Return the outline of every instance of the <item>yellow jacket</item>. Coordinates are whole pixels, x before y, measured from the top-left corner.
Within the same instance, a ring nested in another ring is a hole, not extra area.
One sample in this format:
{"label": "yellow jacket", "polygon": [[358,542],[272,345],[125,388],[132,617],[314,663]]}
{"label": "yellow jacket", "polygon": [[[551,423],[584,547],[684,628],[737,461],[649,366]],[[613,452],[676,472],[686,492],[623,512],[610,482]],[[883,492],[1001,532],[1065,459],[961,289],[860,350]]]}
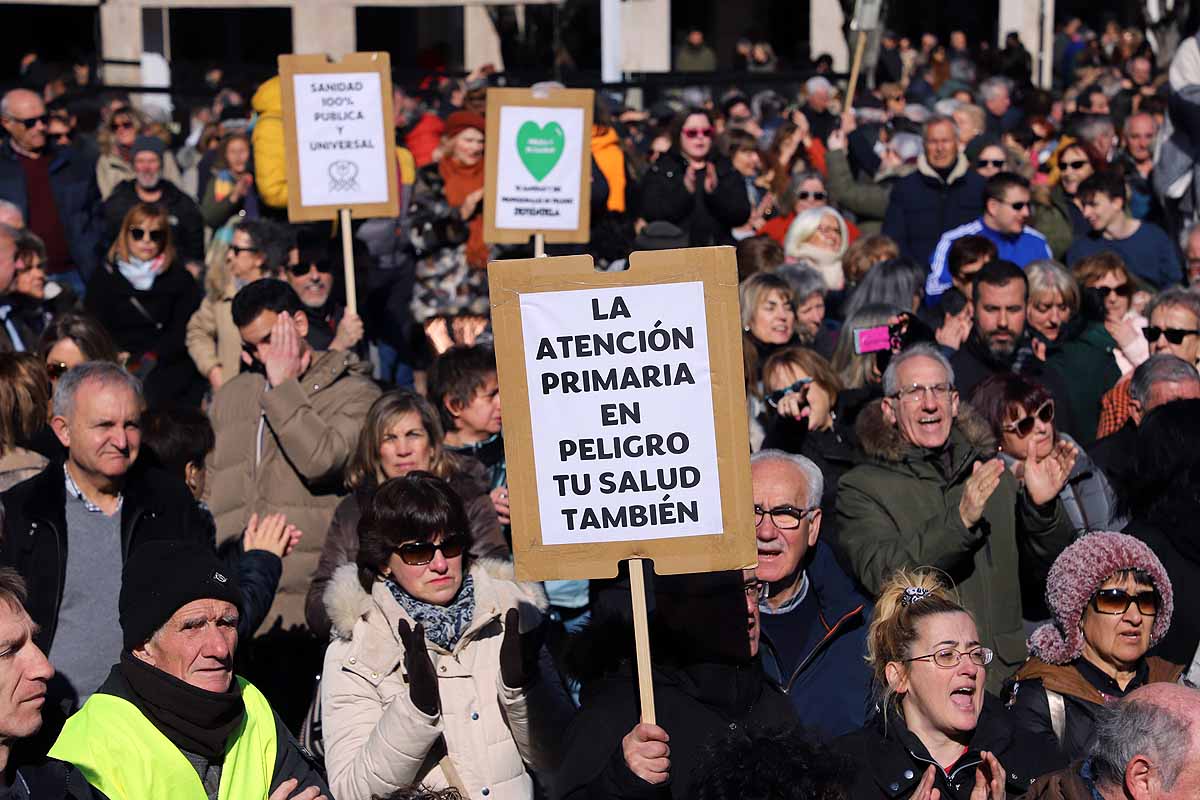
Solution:
{"label": "yellow jacket", "polygon": [[252,142],[254,158],[255,184],[261,201],[272,208],[286,208],[288,203],[287,167],[286,161],[280,78],[276,75],[260,86],[250,102],[257,115],[252,134]]}

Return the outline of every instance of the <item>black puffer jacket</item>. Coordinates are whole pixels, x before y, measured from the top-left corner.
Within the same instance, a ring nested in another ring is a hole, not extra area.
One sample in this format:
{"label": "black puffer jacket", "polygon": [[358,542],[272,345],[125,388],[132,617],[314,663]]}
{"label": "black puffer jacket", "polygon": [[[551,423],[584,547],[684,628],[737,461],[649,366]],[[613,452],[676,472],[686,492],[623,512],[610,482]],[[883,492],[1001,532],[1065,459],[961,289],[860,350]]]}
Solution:
{"label": "black puffer jacket", "polygon": [[[991,695],[985,695],[984,706],[967,750],[958,760],[948,774],[938,767],[934,786],[945,800],[968,800],[974,787],[976,769],[981,762],[981,751],[987,751],[995,755],[1006,774],[1006,792],[1009,797],[1021,796],[1039,776],[1066,766],[1058,756],[1054,741],[1028,734],[1018,735],[999,701]],[[882,716],[877,716],[861,730],[835,740],[833,747],[853,759],[860,768],[850,794],[851,800],[875,800],[911,797],[929,766],[936,764],[921,741],[906,726],[900,713],[890,713],[885,726]]]}
{"label": "black puffer jacket", "polygon": [[743,176],[735,170],[729,160],[722,158],[714,161],[717,177],[717,185],[712,193],[705,192],[703,174],[698,176],[694,193],[688,192],[684,182],[688,163],[681,154],[674,150],[664,154],[651,166],[643,180],[640,206],[642,217],[649,222],[662,220],[673,223],[689,234],[691,247],[733,244],[731,230],[746,223],[752,211]]}

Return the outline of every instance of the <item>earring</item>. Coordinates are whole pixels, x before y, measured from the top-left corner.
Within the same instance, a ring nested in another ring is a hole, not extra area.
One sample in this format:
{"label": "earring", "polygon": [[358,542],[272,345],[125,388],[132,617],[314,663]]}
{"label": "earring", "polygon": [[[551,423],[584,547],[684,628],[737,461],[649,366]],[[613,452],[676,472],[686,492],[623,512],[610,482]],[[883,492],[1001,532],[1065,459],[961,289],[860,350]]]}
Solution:
{"label": "earring", "polygon": [[748,333],[750,331],[750,327],[748,326],[744,326],[743,331]]}

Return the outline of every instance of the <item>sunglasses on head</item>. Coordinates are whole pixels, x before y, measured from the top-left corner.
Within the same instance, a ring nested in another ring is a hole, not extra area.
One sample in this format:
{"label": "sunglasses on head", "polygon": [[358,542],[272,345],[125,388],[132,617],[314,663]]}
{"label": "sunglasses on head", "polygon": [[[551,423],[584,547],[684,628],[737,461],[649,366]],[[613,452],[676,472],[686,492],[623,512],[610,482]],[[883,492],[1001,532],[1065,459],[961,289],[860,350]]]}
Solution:
{"label": "sunglasses on head", "polygon": [[797,200],[807,200],[811,199],[821,201],[827,200],[827,193],[822,191],[816,191],[812,192],[804,191],[800,191],[795,194]]}
{"label": "sunglasses on head", "polygon": [[1136,603],[1140,613],[1146,616],[1157,616],[1160,600],[1158,592],[1153,590],[1139,592],[1135,595],[1123,589],[1101,589],[1094,594],[1092,600],[1093,609],[1099,613],[1114,615],[1124,614],[1132,604]]}
{"label": "sunglasses on head", "polygon": [[130,227],[129,234],[132,239],[140,241],[147,239],[157,244],[164,243],[166,236],[166,232],[162,229],[149,230],[139,227]]}
{"label": "sunglasses on head", "polygon": [[700,138],[712,138],[714,131],[712,127],[704,128],[684,129],[680,132],[684,137],[689,139]]}
{"label": "sunglasses on head", "polygon": [[1143,326],[1143,333],[1147,341],[1151,343],[1156,342],[1160,336],[1165,336],[1167,340],[1170,344],[1177,345],[1181,344],[1187,336],[1191,335],[1200,334],[1200,330],[1171,328],[1161,328],[1157,326]]}
{"label": "sunglasses on head", "polygon": [[1063,161],[1060,166],[1065,170],[1081,170],[1090,163],[1085,158],[1080,160]]}
{"label": "sunglasses on head", "polygon": [[1102,299],[1107,299],[1110,293],[1114,292],[1121,297],[1130,297],[1133,292],[1131,284],[1127,282],[1115,287],[1101,286],[1089,287],[1096,291]]}
{"label": "sunglasses on head", "polygon": [[22,125],[27,129],[34,129],[39,123],[43,126],[47,126],[49,121],[49,114],[44,113],[43,115],[27,118],[21,118],[10,115],[6,115],[9,119]]}
{"label": "sunglasses on head", "polygon": [[1026,416],[1018,421],[1004,425],[1002,430],[1012,433],[1016,433],[1019,438],[1026,438],[1033,432],[1037,419],[1046,424],[1053,422],[1055,415],[1055,405],[1053,400],[1049,400],[1044,403],[1032,414]]}
{"label": "sunglasses on head", "polygon": [[428,564],[433,560],[436,551],[440,550],[444,558],[449,559],[460,557],[466,549],[467,543],[467,537],[460,534],[444,537],[438,545],[431,542],[405,542],[394,550],[404,564],[411,566],[420,566]]}
{"label": "sunglasses on head", "polygon": [[288,270],[293,276],[298,278],[307,275],[311,268],[315,267],[318,272],[325,274],[333,274],[334,270],[332,265],[327,260],[320,260],[310,264],[300,263],[288,266]]}
{"label": "sunglasses on head", "polygon": [[1004,159],[980,159],[976,162],[977,168],[982,169],[990,167],[1000,169],[1004,167],[1006,163]]}

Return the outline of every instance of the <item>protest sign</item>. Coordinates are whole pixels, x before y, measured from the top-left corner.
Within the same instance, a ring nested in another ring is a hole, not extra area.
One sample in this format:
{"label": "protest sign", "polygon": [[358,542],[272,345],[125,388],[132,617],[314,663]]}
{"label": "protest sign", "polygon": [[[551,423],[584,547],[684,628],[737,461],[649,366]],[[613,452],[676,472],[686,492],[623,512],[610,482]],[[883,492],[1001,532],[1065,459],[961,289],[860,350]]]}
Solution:
{"label": "protest sign", "polygon": [[485,170],[484,237],[490,243],[525,243],[534,235],[553,243],[589,241],[592,117],[594,94],[592,90],[567,89],[493,89],[488,90]]}
{"label": "protest sign", "polygon": [[596,273],[590,256],[500,261],[489,265],[499,380],[504,399],[505,440],[517,575],[524,580],[613,577],[623,558],[650,558],[659,574],[721,570],[754,566],[756,559],[736,270],[732,247],[633,253],[628,272]]}
{"label": "protest sign", "polygon": [[350,53],[338,62],[330,62],[324,55],[281,55],[278,59],[283,112],[288,188],[288,217],[293,222],[338,218],[341,224],[348,308],[357,311],[352,246],[349,232],[351,215],[362,218],[399,216],[399,200],[389,53]]}

